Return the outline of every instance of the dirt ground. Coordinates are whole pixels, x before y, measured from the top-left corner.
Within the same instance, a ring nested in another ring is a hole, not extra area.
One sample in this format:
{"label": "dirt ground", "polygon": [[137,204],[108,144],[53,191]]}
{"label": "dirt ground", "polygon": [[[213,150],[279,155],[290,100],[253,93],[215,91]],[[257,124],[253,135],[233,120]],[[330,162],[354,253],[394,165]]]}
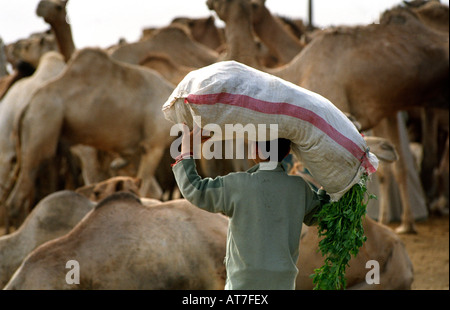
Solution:
{"label": "dirt ground", "polygon": [[[410,235],[399,235],[405,244],[408,253],[414,268],[414,281],[412,285],[412,290],[449,290],[449,215],[442,215],[440,216],[430,216],[427,220],[415,223],[419,233]],[[398,223],[391,223],[388,226],[394,229],[400,224]]]}

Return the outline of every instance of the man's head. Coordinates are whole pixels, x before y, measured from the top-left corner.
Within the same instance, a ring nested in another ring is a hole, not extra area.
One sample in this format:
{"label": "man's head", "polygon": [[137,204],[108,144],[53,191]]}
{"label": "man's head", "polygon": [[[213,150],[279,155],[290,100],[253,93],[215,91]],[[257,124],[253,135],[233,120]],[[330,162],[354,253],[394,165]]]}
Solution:
{"label": "man's head", "polygon": [[291,141],[283,138],[278,138],[280,139],[276,139],[269,141],[262,141],[256,142],[255,147],[255,156],[254,160],[256,163],[269,161],[273,161],[280,162],[289,154],[291,145]]}

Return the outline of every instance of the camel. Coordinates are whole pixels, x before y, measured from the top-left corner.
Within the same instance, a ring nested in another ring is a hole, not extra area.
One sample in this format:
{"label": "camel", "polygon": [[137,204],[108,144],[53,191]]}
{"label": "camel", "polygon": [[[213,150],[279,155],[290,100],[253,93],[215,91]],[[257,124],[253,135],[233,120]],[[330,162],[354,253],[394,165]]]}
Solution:
{"label": "camel", "polygon": [[43,32],[33,33],[27,38],[19,40],[6,46],[6,57],[8,61],[15,69],[20,62],[25,62],[31,65],[32,67],[37,68],[40,60],[41,56],[47,52],[52,51],[57,51],[58,49],[56,41],[54,35],[49,31],[45,31]]}
{"label": "camel", "polygon": [[430,207],[431,212],[435,212],[441,214],[448,213],[449,201],[449,133],[447,136],[444,152],[438,167],[434,168],[433,172],[434,180],[435,188],[436,186],[437,197],[431,202]]}
{"label": "camel", "polygon": [[206,46],[211,49],[219,52],[222,47],[225,43],[225,37],[224,39],[223,29],[216,27],[215,22],[215,18],[212,16],[204,18],[196,18],[178,17],[173,19],[171,23],[172,24],[178,23],[184,25],[189,28],[189,30],[194,40]]}
{"label": "camel", "polygon": [[0,237],[0,288],[4,287],[15,271],[20,265],[23,259],[33,250],[40,245],[48,241],[67,233],[90,211],[94,208],[95,203],[83,196],[72,191],[65,190],[56,192],[46,197],[39,202],[17,230],[9,234]]}
{"label": "camel", "polygon": [[252,16],[253,28],[256,34],[269,49],[269,50],[278,60],[280,65],[288,63],[306,46],[290,32],[286,28],[281,20],[274,17],[265,5],[265,0],[252,0]]}
{"label": "camel", "polygon": [[[36,9],[36,14],[49,24],[55,37],[58,49],[64,56],[66,64],[76,49],[73,39],[71,26],[67,21],[67,14],[66,7],[69,0],[41,0]],[[84,184],[90,184],[95,183],[101,180],[107,179],[109,175],[99,166],[102,166],[98,159],[100,157],[106,157],[109,161],[114,160],[122,160],[119,158],[114,158],[116,154],[104,154],[100,151],[85,145],[76,145],[71,148],[65,155],[71,163],[73,165],[75,165],[72,158],[74,154],[78,158],[82,165],[82,173]]]}
{"label": "camel", "polygon": [[190,67],[175,63],[174,60],[167,55],[162,53],[148,53],[144,59],[138,63],[140,65],[152,69],[160,73],[163,77],[174,85],[176,85],[191,71],[197,69],[194,67]]}
{"label": "camel", "polygon": [[[3,288],[14,272],[20,265],[24,258],[38,246],[48,241],[64,235],[70,231],[88,212],[92,210],[99,201],[117,192],[129,192],[134,194],[138,191],[139,183],[135,178],[127,177],[114,177],[92,185],[79,188],[74,191],[70,190],[63,190],[52,193],[44,198],[36,205],[23,223],[17,230],[10,234],[0,237],[0,288]],[[158,200],[149,198],[141,198],[141,202],[146,206],[150,206],[162,202]]]}
{"label": "camel", "polygon": [[[144,205],[131,193],[116,193],[102,201],[91,211],[68,233],[42,244],[27,256],[4,289],[192,289],[223,289],[225,273],[223,262],[225,250],[228,221],[223,215],[208,213],[193,206],[184,199],[174,200],[163,203],[154,202]],[[409,289],[412,281],[412,266],[405,249],[398,236],[388,228],[369,219],[364,219],[365,234],[368,238],[359,255],[351,260],[347,272],[348,289]],[[317,250],[319,240],[316,227],[304,226],[302,230],[297,282],[297,289],[312,289],[312,281],[308,276],[324,262]],[[67,271],[62,268],[55,268],[56,265],[64,266],[67,260],[77,259],[81,267],[80,285],[69,285],[60,280],[65,278]],[[368,285],[365,281],[367,260],[377,260],[380,264],[380,285]],[[52,195],[52,199],[57,200],[71,199],[75,193],[66,191]],[[182,281],[169,281],[176,272],[182,275]],[[134,274],[152,274],[146,277],[129,277],[130,271]],[[198,266],[202,266],[205,270],[192,267],[193,262]],[[179,264],[171,263],[174,255]],[[74,212],[67,208],[63,208],[68,212]],[[57,218],[65,219],[69,217],[61,216]],[[165,247],[161,250],[162,240]],[[198,279],[196,284],[191,279]],[[159,273],[162,267],[164,274]],[[77,197],[80,201],[85,197]],[[116,266],[106,270],[111,265]]]}
{"label": "camel", "polygon": [[110,55],[113,59],[132,64],[139,64],[150,53],[163,53],[169,56],[174,62],[184,66],[199,67],[214,63],[218,57],[218,53],[202,44],[194,41],[189,35],[184,26],[178,24],[175,24],[156,30],[154,34],[146,40],[122,45],[112,50]]}
{"label": "camel", "polygon": [[108,179],[94,184],[86,185],[76,189],[75,192],[84,196],[90,199],[91,201],[98,202],[103,199],[115,192],[126,191],[134,194],[139,196],[139,192],[141,184],[141,180],[137,178],[125,176],[116,176]]}
{"label": "camel", "polygon": [[3,205],[9,192],[13,186],[11,179],[17,159],[16,146],[13,139],[14,122],[29,102],[33,94],[41,87],[59,75],[62,71],[65,65],[62,55],[56,52],[47,52],[41,59],[38,68],[32,76],[22,79],[13,85],[9,92],[5,96],[0,104],[0,198],[0,214],[4,214],[0,218],[4,219],[8,232],[8,212]]}
{"label": "camel", "polygon": [[118,153],[122,157],[132,159],[138,157],[140,161],[137,177],[142,179],[140,195],[159,198],[162,193],[153,175],[164,150],[170,143],[169,135],[171,125],[160,111],[161,105],[173,91],[173,86],[153,71],[139,66],[135,66],[112,60],[103,50],[87,48],[78,51],[72,57],[63,73],[59,77],[38,90],[33,96],[29,103],[16,122],[17,149],[19,173],[14,176],[14,186],[7,199],[6,204],[13,216],[28,205],[33,193],[33,184],[36,174],[36,170],[43,161],[54,156],[57,142],[62,139],[73,145],[82,144],[93,146],[98,149]]}
{"label": "camel", "polygon": [[449,34],[449,15],[448,6],[442,5],[439,0],[435,0],[425,1],[427,0],[415,2],[413,1],[402,1],[407,6],[412,7],[414,11],[417,15],[421,22],[434,29]]}
{"label": "camel", "polygon": [[50,51],[56,50],[56,45],[54,37],[46,31],[42,33],[35,33],[30,35],[29,38],[19,40],[14,43],[8,44],[4,49],[5,65],[6,61],[11,64],[13,71],[9,74],[0,77],[0,100],[4,97],[9,90],[16,82],[25,77],[31,76],[38,66],[41,56],[47,52]]}
{"label": "camel", "polygon": [[[115,153],[102,151],[90,146],[80,144],[70,147],[70,153],[64,154],[70,159],[73,154],[78,158],[81,165],[81,171],[84,184],[88,185],[93,184],[106,179],[112,176],[121,175],[127,175],[129,176],[137,174],[137,167],[138,163],[131,164],[130,161],[122,158]],[[70,25],[66,22],[67,18],[66,7],[68,1],[56,0],[42,0],[39,4],[36,10],[38,16],[43,17],[46,22],[50,24],[52,30],[55,34],[59,48],[65,55],[66,62],[70,59],[75,50],[75,46],[73,40]],[[146,67],[151,67],[156,61],[152,61],[150,66],[147,62]],[[160,64],[156,69],[161,70],[161,62],[156,62]],[[156,173],[159,174],[160,167]],[[111,51],[106,50],[107,54]]]}
{"label": "camel", "polygon": [[75,47],[72,36],[71,29],[66,17],[66,6],[69,0],[41,0],[38,5],[36,10],[36,14],[44,19],[51,27],[55,35],[59,50],[63,55],[66,62],[69,60],[75,50]]}
{"label": "camel", "polygon": [[[367,240],[361,248],[357,256],[352,257],[346,270],[347,289],[352,290],[410,290],[414,277],[413,266],[403,243],[396,233],[389,228],[367,217],[363,219],[363,227]],[[296,289],[301,289],[305,290],[314,288],[310,275],[314,272],[314,269],[321,267],[324,263],[323,258],[318,250],[318,243],[320,239],[318,236],[317,226],[304,226],[302,230],[302,235],[300,241],[300,253],[297,265],[299,272],[296,281]],[[370,284],[366,282],[366,275],[369,271],[366,265],[369,260],[374,260],[379,263],[380,268],[380,272],[379,276],[380,280],[380,284]]]}
{"label": "camel", "polygon": [[[161,289],[223,289],[225,280],[225,267],[223,263],[226,244],[227,218],[219,214],[212,214],[195,207],[185,200],[176,200],[145,207],[137,197],[129,193],[116,193],[103,200],[76,225],[68,234],[43,244],[33,251],[25,260],[5,287],[6,289]],[[79,285],[72,285],[60,280],[65,279],[67,270],[55,266],[64,266],[68,260],[76,260],[80,265],[81,269]]]}
{"label": "camel", "polygon": [[35,68],[28,63],[23,61],[20,61],[14,71],[10,74],[6,76],[0,77],[0,102],[12,86],[15,83],[19,80],[25,77],[31,76],[35,71]]}
{"label": "camel", "polygon": [[[395,165],[396,178],[401,188],[403,211],[402,223],[397,232],[415,232],[414,221],[411,212],[412,199],[407,192],[411,181],[408,177],[408,168],[403,161],[409,150],[400,148],[396,112],[415,106],[440,107],[448,110],[448,98],[445,97],[448,80],[448,37],[424,25],[411,10],[400,8],[388,11],[383,16],[379,25],[375,24],[365,26],[332,28],[318,34],[290,63],[278,68],[262,68],[259,64],[253,46],[251,22],[248,12],[250,3],[244,0],[209,0],[208,4],[226,24],[227,45],[233,52],[228,55],[229,59],[233,59],[275,75],[324,96],[330,100],[341,110],[355,116],[361,124],[363,131],[373,128],[384,118],[389,117],[388,127],[389,139],[396,145],[401,158]],[[415,33],[420,40],[410,40],[411,33]],[[419,67],[430,69],[423,72],[417,71]],[[421,209],[427,209],[422,198]],[[423,50],[431,51],[424,55]],[[382,135],[374,131],[375,136]]]}

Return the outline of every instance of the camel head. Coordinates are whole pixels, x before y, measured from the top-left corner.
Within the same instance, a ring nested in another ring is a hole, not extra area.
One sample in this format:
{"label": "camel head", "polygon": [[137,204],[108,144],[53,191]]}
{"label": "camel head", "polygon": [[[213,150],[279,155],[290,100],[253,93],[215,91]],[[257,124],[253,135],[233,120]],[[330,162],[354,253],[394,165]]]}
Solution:
{"label": "camel head", "polygon": [[49,31],[45,32],[32,34],[29,38],[19,40],[6,46],[6,56],[9,63],[11,63],[15,69],[19,63],[24,62],[28,63],[36,69],[38,65],[42,55],[49,51],[57,51],[58,47],[54,35]]}
{"label": "camel head", "polygon": [[261,18],[263,18],[264,11],[268,9],[265,6],[265,0],[251,0],[251,4],[252,14],[253,19],[252,20],[254,24],[260,22]]}
{"label": "camel head", "polygon": [[410,20],[418,20],[418,16],[417,15],[413,10],[408,7],[400,6],[396,6],[382,13],[379,19],[380,19],[380,24],[397,24],[401,25],[405,24]]}
{"label": "camel head", "polygon": [[47,23],[52,24],[57,23],[66,22],[66,7],[68,0],[41,0],[38,5],[36,10],[36,14],[44,19]]}
{"label": "camel head", "polygon": [[395,147],[390,141],[386,139],[381,137],[369,136],[364,136],[364,139],[371,152],[377,156],[380,161],[391,163],[397,161],[399,157]]}

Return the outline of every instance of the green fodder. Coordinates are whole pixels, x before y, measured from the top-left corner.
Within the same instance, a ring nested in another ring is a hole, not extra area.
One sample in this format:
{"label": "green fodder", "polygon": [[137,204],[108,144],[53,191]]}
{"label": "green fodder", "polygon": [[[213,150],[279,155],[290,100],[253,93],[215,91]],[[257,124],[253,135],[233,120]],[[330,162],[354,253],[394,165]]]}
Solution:
{"label": "green fodder", "polygon": [[356,256],[366,240],[362,223],[366,213],[366,209],[369,199],[376,197],[367,193],[366,183],[368,178],[365,174],[361,179],[360,183],[356,184],[337,201],[327,203],[316,216],[318,217],[318,229],[319,237],[324,237],[319,243],[319,249],[325,258],[324,266],[314,270],[312,276],[315,290],[337,290],[346,288],[345,270],[352,255]]}

